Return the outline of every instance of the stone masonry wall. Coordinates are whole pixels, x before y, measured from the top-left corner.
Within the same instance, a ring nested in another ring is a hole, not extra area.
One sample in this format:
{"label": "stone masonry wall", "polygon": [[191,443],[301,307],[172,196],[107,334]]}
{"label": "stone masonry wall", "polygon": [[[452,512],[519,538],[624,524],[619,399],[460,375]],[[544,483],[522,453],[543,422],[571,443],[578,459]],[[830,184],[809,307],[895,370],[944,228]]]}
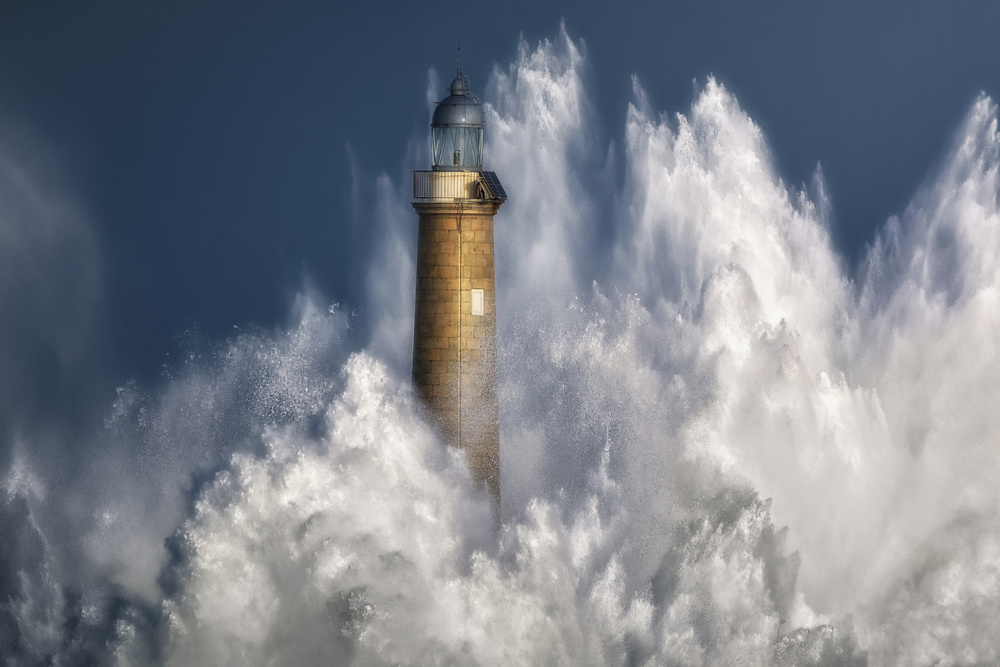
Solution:
{"label": "stone masonry wall", "polygon": [[[493,255],[493,216],[499,207],[498,203],[471,200],[463,203],[414,203],[419,216],[413,359],[413,384],[432,422],[446,441],[465,450],[474,478],[487,484],[498,501],[499,497],[499,440],[496,351],[495,282]],[[484,311],[482,316],[472,314],[472,289],[483,289]]]}

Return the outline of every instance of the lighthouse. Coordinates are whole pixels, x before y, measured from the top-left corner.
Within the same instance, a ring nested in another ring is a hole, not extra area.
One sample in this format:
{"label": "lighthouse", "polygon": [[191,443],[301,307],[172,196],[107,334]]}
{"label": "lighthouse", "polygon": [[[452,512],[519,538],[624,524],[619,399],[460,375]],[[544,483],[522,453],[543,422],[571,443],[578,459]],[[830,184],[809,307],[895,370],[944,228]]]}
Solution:
{"label": "lighthouse", "polygon": [[449,444],[464,450],[474,478],[488,487],[498,505],[500,496],[494,249],[493,222],[507,195],[495,173],[483,170],[483,155],[485,118],[480,101],[471,91],[468,77],[458,69],[448,95],[436,105],[431,124],[432,169],[414,172],[413,206],[419,217],[412,376],[414,388],[432,424]]}

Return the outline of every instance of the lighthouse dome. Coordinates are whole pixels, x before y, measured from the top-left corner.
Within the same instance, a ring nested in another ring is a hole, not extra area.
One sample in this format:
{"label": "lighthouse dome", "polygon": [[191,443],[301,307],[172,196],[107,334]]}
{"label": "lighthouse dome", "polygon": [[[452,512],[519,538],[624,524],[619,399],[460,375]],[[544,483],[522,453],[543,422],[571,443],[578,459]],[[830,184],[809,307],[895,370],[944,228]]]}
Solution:
{"label": "lighthouse dome", "polygon": [[438,103],[432,118],[432,127],[455,126],[482,127],[485,123],[485,118],[479,101],[470,89],[468,77],[459,70],[450,88],[450,95]]}
{"label": "lighthouse dome", "polygon": [[472,93],[468,78],[459,68],[450,88],[450,95],[438,103],[432,118],[432,165],[435,170],[481,170],[482,166],[483,131],[485,124],[485,116],[478,98]]}

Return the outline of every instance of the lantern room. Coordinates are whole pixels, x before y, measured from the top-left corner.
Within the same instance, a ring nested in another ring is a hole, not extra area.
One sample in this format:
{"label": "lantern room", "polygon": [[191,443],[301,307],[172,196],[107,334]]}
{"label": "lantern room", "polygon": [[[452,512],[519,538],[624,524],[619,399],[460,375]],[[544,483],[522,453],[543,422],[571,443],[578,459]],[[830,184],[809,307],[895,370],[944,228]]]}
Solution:
{"label": "lantern room", "polygon": [[468,77],[459,68],[450,88],[450,95],[438,104],[432,118],[432,170],[482,171],[483,158],[483,138],[485,118],[480,102],[471,91]]}

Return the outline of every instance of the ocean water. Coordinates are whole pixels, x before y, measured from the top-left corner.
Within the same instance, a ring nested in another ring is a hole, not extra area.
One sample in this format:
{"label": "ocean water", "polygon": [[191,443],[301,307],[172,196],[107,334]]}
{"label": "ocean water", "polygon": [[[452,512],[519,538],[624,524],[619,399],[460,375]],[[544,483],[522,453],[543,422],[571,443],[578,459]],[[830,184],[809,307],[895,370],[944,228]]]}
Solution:
{"label": "ocean water", "polygon": [[[238,333],[213,355],[185,360],[152,390],[125,384],[91,440],[72,484],[58,484],[27,435],[3,472],[4,583],[13,594],[0,609],[0,645],[10,665],[248,665],[381,664],[722,665],[987,664],[997,662],[1000,631],[1000,336],[1000,140],[995,103],[984,95],[972,105],[952,147],[900,215],[886,221],[856,275],[849,272],[830,239],[830,209],[821,171],[805,186],[781,182],[762,132],[720,81],[703,81],[689,110],[671,115],[651,108],[637,80],[620,141],[601,143],[585,83],[586,55],[564,32],[496,70],[487,86],[487,160],[511,194],[496,223],[503,500],[497,526],[487,493],[473,484],[459,452],[441,443],[423,422],[407,381],[413,289],[412,215],[406,178],[380,177],[377,188],[380,239],[366,274],[373,331],[366,347],[348,343],[352,317],[304,288],[283,331]],[[442,88],[432,73],[428,96]]]}

